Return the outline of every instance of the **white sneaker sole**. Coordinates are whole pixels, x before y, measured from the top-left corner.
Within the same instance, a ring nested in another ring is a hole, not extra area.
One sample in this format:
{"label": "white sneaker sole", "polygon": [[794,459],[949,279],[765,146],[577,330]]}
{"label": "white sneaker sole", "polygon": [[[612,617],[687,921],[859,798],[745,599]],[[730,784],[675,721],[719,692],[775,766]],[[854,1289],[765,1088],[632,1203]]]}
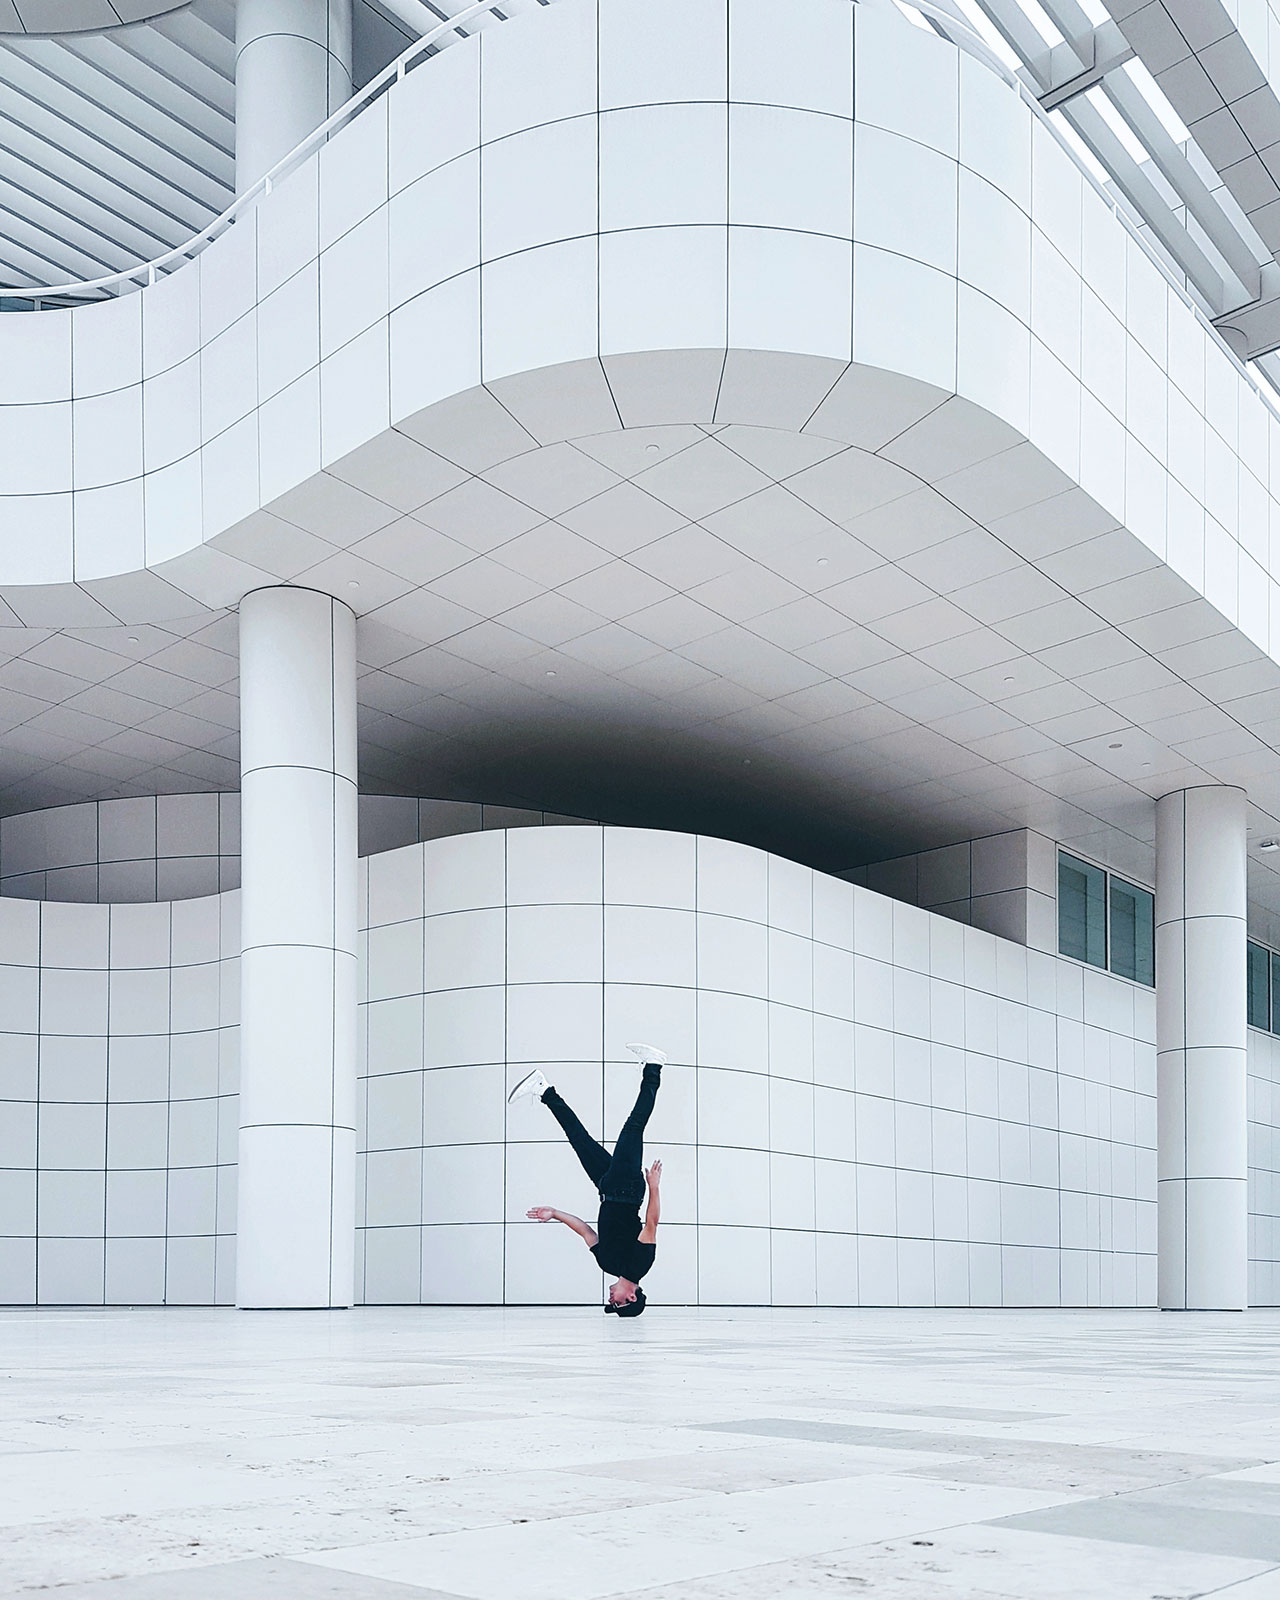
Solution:
{"label": "white sneaker sole", "polygon": [[664,1065],[668,1062],[666,1053],[654,1047],[638,1042],[634,1042],[626,1044],[626,1049],[643,1062],[652,1062],[660,1065]]}
{"label": "white sneaker sole", "polygon": [[[533,1097],[540,1073],[536,1070],[524,1076],[510,1092],[507,1098],[507,1104],[512,1105],[525,1096]],[[545,1092],[541,1090],[537,1093]]]}

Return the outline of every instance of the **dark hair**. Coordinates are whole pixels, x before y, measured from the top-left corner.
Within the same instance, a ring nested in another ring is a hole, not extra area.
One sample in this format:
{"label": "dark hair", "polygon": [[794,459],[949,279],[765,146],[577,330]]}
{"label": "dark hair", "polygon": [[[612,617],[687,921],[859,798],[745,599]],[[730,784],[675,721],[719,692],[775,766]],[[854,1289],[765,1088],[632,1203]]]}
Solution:
{"label": "dark hair", "polygon": [[621,1317],[632,1318],[641,1315],[646,1307],[646,1298],[643,1289],[637,1286],[636,1293],[634,1301],[620,1304],[606,1302],[604,1309],[606,1314],[611,1314]]}

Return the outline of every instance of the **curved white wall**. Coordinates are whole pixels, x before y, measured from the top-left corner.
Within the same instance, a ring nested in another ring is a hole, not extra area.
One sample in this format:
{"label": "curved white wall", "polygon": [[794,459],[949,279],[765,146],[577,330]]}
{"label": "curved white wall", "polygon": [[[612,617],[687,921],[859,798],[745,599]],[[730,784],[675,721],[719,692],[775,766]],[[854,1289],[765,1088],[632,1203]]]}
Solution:
{"label": "curved white wall", "polygon": [[216,1304],[233,1299],[238,1057],[238,893],[171,904],[63,905],[0,898],[0,1300],[5,1303]]}
{"label": "curved white wall", "polygon": [[596,1135],[616,1132],[638,1080],[625,1041],[646,1036],[671,1052],[650,1141],[665,1163],[663,1246],[651,1284],[654,1299],[715,1304],[1151,1304],[1155,1297],[1154,998],[1152,991],[1025,948],[740,845],[676,834],[605,828],[493,833],[434,842],[369,860],[360,1198],[363,1273],[357,1296],[371,1302],[588,1302],[599,1298],[599,1275],[570,1234],[523,1221],[527,1206],[546,1202],[589,1213],[593,1196],[548,1114],[538,1106],[505,1107],[505,1090],[535,1063],[549,1073]]}
{"label": "curved white wall", "polygon": [[1249,1301],[1251,1305],[1280,1305],[1280,1038],[1250,1027],[1248,1034],[1248,1188],[1249,1210]]}
{"label": "curved white wall", "polygon": [[[47,808],[0,818],[0,895],[39,900],[122,903],[188,899],[240,887],[240,794],[236,792],[135,797]],[[483,829],[568,824],[592,825],[589,820],[536,810],[459,801],[365,794],[359,797],[360,854],[367,855],[422,840]]]}
{"label": "curved white wall", "polygon": [[239,793],[208,793],[133,797],[46,808],[0,818],[0,895],[39,900],[119,903],[165,901],[202,897],[239,886]]}
{"label": "curved white wall", "polygon": [[[581,1302],[598,1299],[599,1276],[569,1234],[522,1220],[535,1202],[590,1211],[593,1197],[548,1115],[538,1107],[505,1108],[507,1084],[541,1063],[596,1133],[616,1132],[637,1079],[624,1042],[646,1034],[672,1051],[650,1141],[666,1163],[663,1252],[651,1283],[655,1300],[714,1303],[1153,1304],[1155,1295],[1154,998],[1151,991],[739,846],[686,836],[619,829],[546,828],[450,837],[371,858],[363,871],[358,1298],[371,1302]],[[233,1299],[239,895],[169,905],[95,907],[0,900],[0,1295],[15,1303],[229,1303]],[[1280,1286],[1280,1212],[1274,1094],[1280,1043],[1250,1031],[1251,1299],[1273,1304]]]}
{"label": "curved white wall", "polygon": [[[139,619],[233,601],[268,574],[287,578],[323,560],[351,527],[315,498],[313,478],[328,467],[361,517],[397,462],[387,431],[398,427],[467,467],[488,465],[539,443],[653,420],[757,421],[892,450],[981,521],[1078,486],[1084,495],[1060,505],[1053,552],[1039,529],[1006,530],[1039,559],[1122,523],[1170,572],[1171,594],[1200,593],[1266,651],[1280,604],[1269,570],[1280,426],[1030,108],[985,66],[889,12],[828,0],[791,4],[781,38],[775,0],[566,0],[443,53],[380,99],[221,240],[163,284],[106,305],[4,318],[0,347],[6,450],[0,472],[8,541],[0,589],[21,621]],[[378,470],[343,458],[379,439]],[[1031,441],[990,478],[979,463]],[[501,431],[474,434],[500,417],[479,384],[502,396]],[[1103,614],[1129,614],[1119,586]],[[274,502],[285,524],[255,515]],[[784,353],[785,371],[755,353]]]}

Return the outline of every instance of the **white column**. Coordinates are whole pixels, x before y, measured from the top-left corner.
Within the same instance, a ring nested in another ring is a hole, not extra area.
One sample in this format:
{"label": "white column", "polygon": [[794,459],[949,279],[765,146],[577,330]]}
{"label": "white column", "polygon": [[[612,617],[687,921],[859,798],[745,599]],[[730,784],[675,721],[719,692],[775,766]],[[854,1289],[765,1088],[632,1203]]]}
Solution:
{"label": "white column", "polygon": [[242,825],[241,1073],[237,1243],[237,1305],[247,1308],[345,1307],[353,1298],[356,1047],[356,917],[357,815],[355,618],[350,610],[327,594],[280,586],[247,594],[240,606]]}
{"label": "white column", "polygon": [[352,0],[236,0],[236,193],[248,188],[349,98],[352,91]]}
{"label": "white column", "polygon": [[1170,794],[1157,803],[1156,973],[1157,977],[1159,1302],[1163,1309],[1244,1309],[1247,1303],[1246,904],[1246,797],[1242,789],[1207,785]]}

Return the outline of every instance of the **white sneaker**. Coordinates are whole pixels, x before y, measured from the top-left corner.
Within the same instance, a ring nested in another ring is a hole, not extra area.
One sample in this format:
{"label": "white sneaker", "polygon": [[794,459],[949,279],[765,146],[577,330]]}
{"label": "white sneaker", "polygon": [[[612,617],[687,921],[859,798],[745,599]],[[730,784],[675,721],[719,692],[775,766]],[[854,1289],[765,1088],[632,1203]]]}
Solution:
{"label": "white sneaker", "polygon": [[519,1081],[508,1095],[507,1102],[510,1106],[523,1098],[540,1099],[542,1095],[551,1085],[541,1070],[536,1069]]}
{"label": "white sneaker", "polygon": [[632,1053],[644,1063],[655,1063],[664,1066],[667,1062],[667,1054],[654,1046],[636,1042],[626,1044],[626,1049]]}

